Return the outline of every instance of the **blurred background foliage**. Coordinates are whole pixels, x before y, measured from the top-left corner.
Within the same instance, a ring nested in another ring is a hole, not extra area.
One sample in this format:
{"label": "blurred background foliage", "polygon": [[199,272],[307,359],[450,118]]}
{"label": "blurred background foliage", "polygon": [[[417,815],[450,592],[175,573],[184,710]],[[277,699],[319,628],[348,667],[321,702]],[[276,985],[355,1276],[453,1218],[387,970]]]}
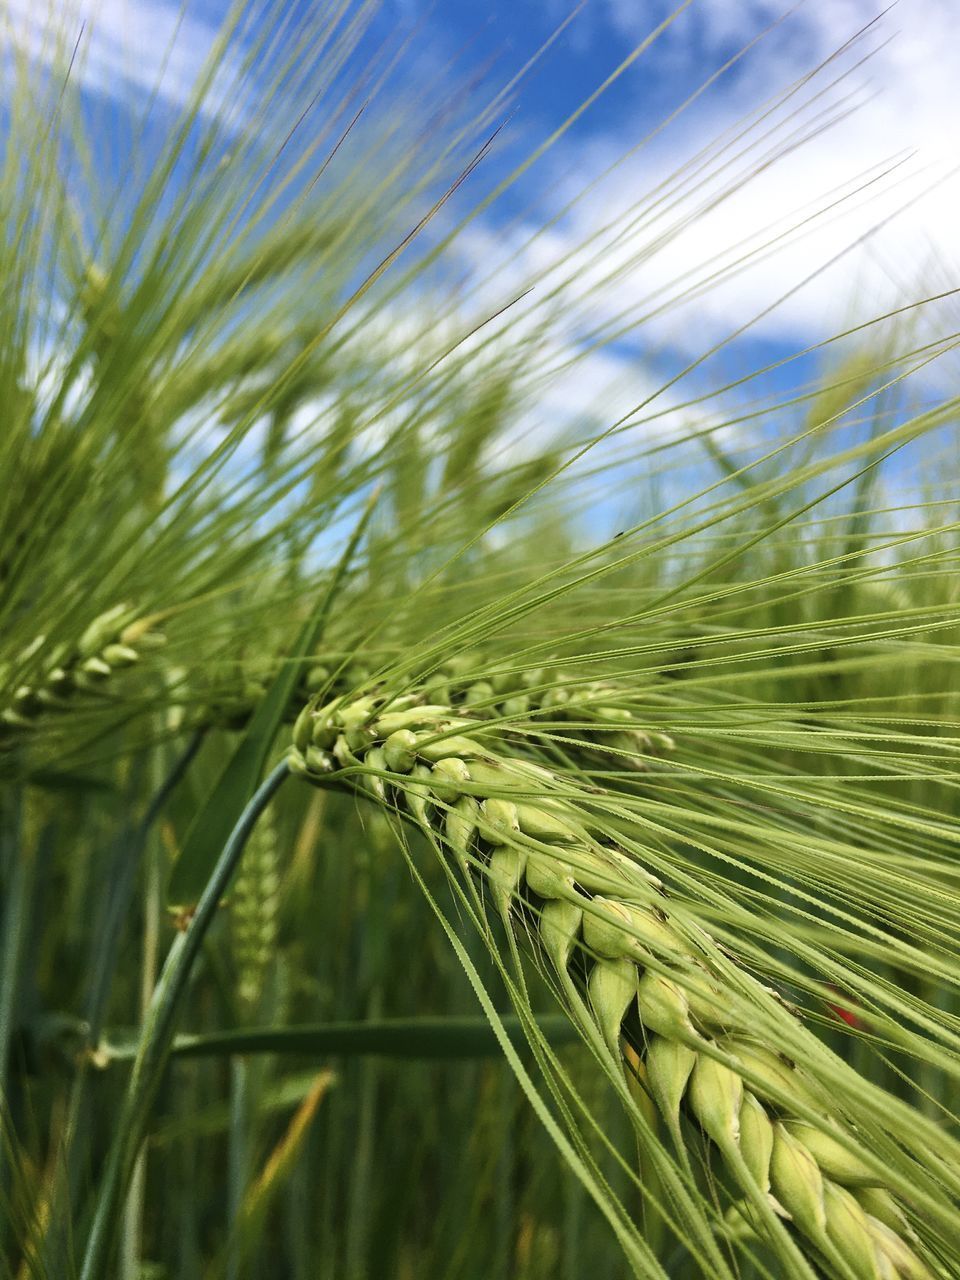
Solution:
{"label": "blurred background foliage", "polygon": [[[7,114],[0,192],[0,396],[6,423],[0,438],[0,732],[2,880],[0,1275],[69,1277],[87,1229],[136,1029],[175,928],[165,889],[191,825],[324,589],[365,505],[372,519],[286,716],[334,670],[354,689],[437,678],[480,679],[504,662],[553,686],[619,677],[636,722],[676,745],[642,772],[611,753],[576,757],[559,710],[526,732],[530,752],[617,798],[625,830],[640,831],[673,890],[748,966],[783,985],[841,1057],[952,1132],[957,1006],[958,483],[956,398],[930,394],[924,371],[955,342],[883,320],[798,363],[795,387],[752,372],[710,392],[688,378],[665,429],[648,416],[557,424],[539,406],[565,308],[586,303],[575,271],[525,309],[523,279],[477,315],[443,279],[443,252],[481,194],[457,201],[505,104],[499,95],[436,94],[429,126],[414,127],[373,74],[351,83],[345,69],[362,33],[329,17],[272,66],[270,92],[240,133],[203,104],[233,101],[217,66],[154,156],[146,117],[135,179],[115,190],[97,181],[99,147],[67,82],[39,82],[25,60]],[[168,1067],[122,1227],[118,1276],[132,1277],[622,1277],[626,1265],[607,1224],[556,1153],[479,1015],[475,996],[382,815],[351,796],[286,788],[260,825],[196,968],[179,1026],[200,1041],[181,1045]],[[599,1166],[639,1222],[643,1209],[624,1170],[636,1153],[614,1096],[533,969],[530,999],[600,1134]],[[414,838],[413,855],[500,1010],[512,1009],[487,945],[458,913],[443,866]],[[682,1245],[652,1221],[644,1228],[668,1275],[699,1275]],[[325,91],[334,106],[305,143],[284,147],[308,101]],[[371,1024],[376,1041],[330,1051],[322,1028]],[[236,87],[239,113],[256,89],[247,67]],[[761,1248],[743,1276],[778,1273]]]}

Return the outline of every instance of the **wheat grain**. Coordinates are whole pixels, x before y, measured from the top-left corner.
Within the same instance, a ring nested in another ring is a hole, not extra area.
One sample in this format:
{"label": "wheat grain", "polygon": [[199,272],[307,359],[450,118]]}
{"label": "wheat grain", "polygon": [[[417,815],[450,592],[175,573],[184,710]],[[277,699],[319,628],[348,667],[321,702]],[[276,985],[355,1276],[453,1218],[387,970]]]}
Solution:
{"label": "wheat grain", "polygon": [[[419,826],[453,852],[462,869],[482,867],[492,896],[506,920],[531,894],[539,906],[538,933],[572,1015],[583,1024],[595,1025],[619,1063],[624,1022],[637,1011],[646,1048],[645,1072],[648,1088],[674,1140],[682,1150],[681,1107],[685,1107],[713,1143],[746,1196],[742,1213],[761,1230],[765,1213],[790,1222],[831,1274],[877,1280],[893,1277],[917,1280],[932,1274],[908,1241],[907,1220],[875,1170],[852,1153],[853,1135],[837,1121],[801,1070],[750,1037],[709,958],[712,950],[678,927],[664,909],[659,882],[615,848],[604,847],[592,836],[585,811],[562,796],[561,779],[541,765],[496,751],[504,736],[494,725],[429,699],[437,687],[391,701],[370,697],[306,705],[295,726],[291,766],[296,773],[321,784],[333,776],[351,780],[381,802],[403,808]],[[744,973],[742,982],[756,1002],[774,1001],[777,995]],[[575,974],[585,963],[586,1001]],[[805,1113],[819,1115],[819,1125],[799,1118]]]}

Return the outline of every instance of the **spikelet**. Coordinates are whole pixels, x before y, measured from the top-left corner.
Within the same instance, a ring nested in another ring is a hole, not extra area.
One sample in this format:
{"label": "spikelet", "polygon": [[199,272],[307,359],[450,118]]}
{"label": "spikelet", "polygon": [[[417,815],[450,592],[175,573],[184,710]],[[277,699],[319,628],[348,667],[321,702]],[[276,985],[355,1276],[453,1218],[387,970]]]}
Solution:
{"label": "spikelet", "polygon": [[248,841],[231,897],[231,944],[236,973],[236,995],[242,1014],[249,1018],[257,1012],[266,977],[276,951],[279,899],[278,844],[272,814],[268,811],[261,815]]}
{"label": "spikelet", "polygon": [[[473,719],[506,721],[530,735],[540,723],[560,723],[565,748],[577,758],[631,771],[647,771],[653,760],[674,750],[673,740],[665,733],[638,725],[633,713],[621,704],[625,692],[609,682],[587,681],[556,687],[558,673],[546,667],[524,672],[493,671],[487,678],[465,681],[465,673],[484,663],[480,654],[452,660],[440,667],[423,691],[438,714],[450,716],[453,709],[466,711]],[[236,662],[221,674],[215,696],[195,689],[188,718],[192,724],[242,728],[267,690],[269,673],[254,671],[250,662]],[[369,682],[370,669],[345,654],[332,651],[304,670],[292,700],[289,719],[293,719],[313,696],[321,692],[330,703]],[[396,703],[381,719],[385,734],[404,733],[408,737],[390,742],[391,752],[409,746],[409,721],[422,722],[421,707],[402,708]],[[314,720],[312,744],[328,751],[336,739]],[[407,773],[409,768],[390,766],[394,771]]]}
{"label": "spikelet", "polygon": [[[539,910],[539,942],[571,997],[570,1016],[591,1019],[612,1057],[620,1063],[623,1021],[636,1018],[647,1049],[643,1068],[650,1093],[676,1144],[683,1142],[680,1118],[682,1107],[718,1149],[747,1196],[737,1210],[750,1228],[765,1229],[750,1200],[761,1197],[797,1230],[824,1274],[879,1280],[928,1276],[929,1272],[912,1247],[902,1211],[887,1190],[877,1202],[886,1220],[875,1217],[861,1198],[869,1188],[882,1189],[884,1179],[850,1149],[856,1143],[800,1068],[751,1038],[737,1023],[720,974],[709,969],[710,948],[693,944],[658,904],[659,882],[622,853],[598,844],[578,808],[559,797],[561,779],[542,766],[505,753],[503,729],[475,716],[513,689],[495,676],[468,707],[440,703],[437,683],[398,704],[370,698],[306,705],[298,720],[290,759],[293,772],[321,785],[339,770],[350,770],[355,784],[388,805],[405,808],[415,823],[451,851],[465,876],[483,867],[489,895],[504,919],[520,896]],[[778,995],[743,973],[741,981],[758,1003],[777,1004]],[[574,994],[585,964],[587,1002]],[[823,1117],[821,1125],[800,1118],[804,1112]]]}

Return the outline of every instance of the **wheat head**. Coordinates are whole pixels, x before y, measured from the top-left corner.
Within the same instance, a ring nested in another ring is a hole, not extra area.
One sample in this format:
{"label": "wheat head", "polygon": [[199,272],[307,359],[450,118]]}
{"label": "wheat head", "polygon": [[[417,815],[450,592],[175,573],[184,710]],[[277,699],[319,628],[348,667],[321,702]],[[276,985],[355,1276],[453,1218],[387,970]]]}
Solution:
{"label": "wheat head", "polygon": [[[138,663],[143,650],[162,643],[162,636],[154,630],[150,619],[141,617],[128,605],[120,604],[99,615],[83,632],[74,644],[62,643],[46,649],[46,636],[39,635],[18,659],[17,666],[30,664],[39,657],[40,671],[16,686],[4,707],[0,711],[0,749],[13,746],[27,733],[39,727],[47,717],[73,707],[85,697],[91,698],[101,694],[116,673]],[[11,673],[0,670],[0,683]]]}
{"label": "wheat head", "polygon": [[230,899],[231,944],[236,971],[237,1000],[244,1014],[250,1016],[257,1012],[268,971],[276,950],[280,899],[280,881],[278,865],[278,840],[272,814],[268,810],[260,818],[249,839]]}
{"label": "wheat head", "polygon": [[[684,1108],[713,1143],[744,1196],[738,1212],[759,1231],[773,1217],[791,1225],[811,1258],[831,1275],[869,1280],[924,1280],[932,1276],[905,1214],[877,1168],[856,1154],[856,1140],[804,1072],[753,1037],[724,988],[722,972],[711,962],[712,940],[677,924],[666,909],[661,882],[615,847],[604,847],[592,833],[588,812],[570,800],[559,774],[519,755],[490,720],[469,712],[497,708],[496,689],[473,695],[461,709],[431,701],[423,690],[391,700],[376,696],[344,698],[306,706],[296,722],[290,768],[314,783],[348,782],[386,807],[395,808],[451,851],[466,876],[478,871],[506,922],[533,905],[539,944],[553,967],[565,1005],[575,1020],[595,1034],[620,1066],[624,1059],[624,1022],[638,1014],[644,1051],[638,1074],[686,1162],[680,1112]],[[778,994],[744,973],[744,982],[755,1002],[778,1001]],[[630,732],[616,716],[617,732]]]}

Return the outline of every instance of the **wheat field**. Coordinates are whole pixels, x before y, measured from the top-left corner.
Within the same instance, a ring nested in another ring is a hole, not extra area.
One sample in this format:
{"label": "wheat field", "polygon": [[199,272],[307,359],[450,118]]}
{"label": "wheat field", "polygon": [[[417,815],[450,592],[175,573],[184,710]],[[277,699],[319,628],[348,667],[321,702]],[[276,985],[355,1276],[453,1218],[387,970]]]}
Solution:
{"label": "wheat field", "polygon": [[[954,292],[947,267],[786,357],[743,345],[742,325],[666,359],[656,326],[768,260],[813,214],[673,278],[654,266],[678,236],[841,116],[873,23],[731,130],[697,138],[664,180],[634,187],[568,243],[559,236],[593,179],[554,192],[535,175],[583,113],[665,39],[686,6],[663,18],[559,126],[537,138],[519,107],[551,44],[525,51],[517,74],[452,60],[442,73],[373,4],[232,5],[176,108],[148,84],[119,123],[105,106],[92,27],[5,8],[0,242],[0,1007],[0,1277],[4,1280],[340,1279],[948,1280],[960,1274],[960,872],[960,481]],[[631,341],[643,349],[627,406],[592,391],[597,372]],[[183,72],[173,35],[163,68]],[[186,5],[173,33],[196,34]],[[557,17],[558,42],[579,13]]]}

